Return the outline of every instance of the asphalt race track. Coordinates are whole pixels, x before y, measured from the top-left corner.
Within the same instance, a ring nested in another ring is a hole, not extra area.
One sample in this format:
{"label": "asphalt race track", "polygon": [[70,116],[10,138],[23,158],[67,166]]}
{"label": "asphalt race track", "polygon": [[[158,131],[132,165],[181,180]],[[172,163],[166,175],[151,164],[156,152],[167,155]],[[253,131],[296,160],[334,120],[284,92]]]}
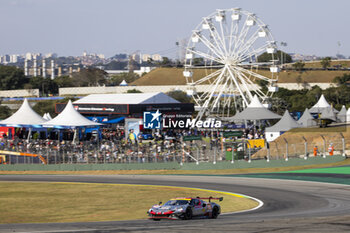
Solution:
{"label": "asphalt race track", "polygon": [[350,232],[350,186],[346,185],[301,181],[270,179],[234,177],[206,176],[148,176],[126,175],[100,176],[72,176],[50,175],[1,175],[0,181],[42,181],[109,183],[147,184],[168,185],[209,189],[245,194],[262,200],[265,204],[257,210],[243,213],[220,215],[218,219],[204,219],[184,221],[164,221],[156,222],[149,220],[77,223],[53,223],[31,224],[6,224],[0,225],[0,232],[334,232]]}

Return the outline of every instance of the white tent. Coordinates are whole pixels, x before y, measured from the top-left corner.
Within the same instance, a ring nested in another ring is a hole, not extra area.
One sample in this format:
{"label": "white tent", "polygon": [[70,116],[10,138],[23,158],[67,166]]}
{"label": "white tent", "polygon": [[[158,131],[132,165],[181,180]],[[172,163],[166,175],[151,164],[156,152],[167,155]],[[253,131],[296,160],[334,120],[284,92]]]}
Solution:
{"label": "white tent", "polygon": [[33,110],[29,104],[27,99],[24,99],[23,103],[19,109],[11,116],[4,120],[0,121],[0,125],[12,126],[19,127],[33,127],[38,126],[47,121],[43,118]]}
{"label": "white tent", "polygon": [[337,120],[342,123],[346,122],[347,118],[347,111],[345,105],[343,105],[340,111],[337,115]]}
{"label": "white tent", "polygon": [[336,121],[336,114],[333,108],[331,107],[329,108],[327,108],[323,109],[322,113],[321,114],[320,119],[325,120],[329,120]]}
{"label": "white tent", "polygon": [[44,119],[48,121],[48,120],[52,120],[52,118],[50,114],[51,113],[45,113],[43,116]]}
{"label": "white tent", "polygon": [[280,119],[281,117],[280,115],[276,114],[269,110],[261,103],[256,95],[255,94],[252,101],[242,112],[238,112],[235,116],[231,117],[232,122],[233,121],[240,120],[256,120],[275,119]]}
{"label": "white tent", "polygon": [[118,85],[121,86],[128,86],[127,82],[124,80]]}
{"label": "white tent", "polygon": [[297,122],[298,123],[303,127],[307,127],[316,126],[317,124],[317,123],[312,116],[309,111],[308,108],[306,108],[302,116]]}
{"label": "white tent", "polygon": [[52,118],[49,112],[45,114],[48,114],[46,115],[48,119],[48,120],[52,120]]}
{"label": "white tent", "polygon": [[302,126],[296,122],[290,115],[288,110],[287,109],[282,117],[276,124],[271,127],[266,128],[265,133],[265,137],[268,142],[271,141],[275,140],[277,138],[286,131],[291,130],[289,129],[298,128]]}
{"label": "white tent", "polygon": [[67,127],[72,128],[86,126],[93,126],[102,125],[102,124],[92,121],[86,118],[76,111],[70,99],[63,111],[57,116],[51,120],[46,122],[42,124],[44,127]]}
{"label": "white tent", "polygon": [[[311,108],[310,108],[309,112],[312,114],[317,114],[315,113],[319,114],[322,113],[324,109],[328,109],[331,108],[331,105],[328,103],[323,94],[322,94],[320,98],[316,104]],[[337,110],[333,110],[337,113],[338,112]]]}
{"label": "white tent", "polygon": [[349,124],[350,120],[350,107],[347,111],[346,116],[346,122],[348,122]]}

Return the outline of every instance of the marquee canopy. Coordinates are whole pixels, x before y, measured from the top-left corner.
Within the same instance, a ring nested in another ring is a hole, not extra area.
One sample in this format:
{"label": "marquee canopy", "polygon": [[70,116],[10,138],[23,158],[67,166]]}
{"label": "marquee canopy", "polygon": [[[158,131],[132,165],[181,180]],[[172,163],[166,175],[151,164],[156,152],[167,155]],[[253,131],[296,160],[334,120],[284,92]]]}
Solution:
{"label": "marquee canopy", "polygon": [[53,119],[42,124],[44,127],[63,128],[73,128],[87,126],[95,126],[102,125],[102,124],[89,120],[76,111],[70,99],[63,111]]}
{"label": "marquee canopy", "polygon": [[43,118],[33,110],[29,104],[27,99],[25,98],[20,108],[11,116],[4,120],[0,121],[0,125],[10,126],[17,127],[41,127],[40,125],[45,122],[47,121]]}
{"label": "marquee canopy", "polygon": [[323,111],[322,111],[320,119],[327,120],[329,120],[336,121],[337,117],[336,119],[336,114],[333,108],[332,107],[328,108],[323,109]]}
{"label": "marquee canopy", "polygon": [[280,115],[276,114],[269,110],[262,104],[261,103],[256,95],[253,98],[252,102],[248,105],[246,109],[232,117],[231,120],[235,121],[236,120],[257,120],[276,119],[280,119],[281,117]]}
{"label": "marquee canopy", "polygon": [[290,115],[288,110],[286,110],[284,114],[280,120],[276,124],[271,127],[266,128],[266,132],[284,132],[289,130],[293,128],[298,128],[302,126],[296,122]]}
{"label": "marquee canopy", "polygon": [[309,111],[308,108],[306,108],[301,118],[297,121],[301,126],[306,127],[316,126],[317,124],[317,123],[312,116]]}
{"label": "marquee canopy", "polygon": [[[324,109],[328,109],[331,108],[331,105],[328,103],[323,94],[322,94],[320,98],[316,104],[311,108],[310,108],[309,112],[312,114],[314,114],[318,113],[318,114],[322,113]],[[338,112],[335,108],[334,111],[336,113]]]}
{"label": "marquee canopy", "polygon": [[347,113],[347,109],[346,109],[345,105],[343,105],[340,111],[337,115],[337,119],[341,122],[343,123],[346,122]]}

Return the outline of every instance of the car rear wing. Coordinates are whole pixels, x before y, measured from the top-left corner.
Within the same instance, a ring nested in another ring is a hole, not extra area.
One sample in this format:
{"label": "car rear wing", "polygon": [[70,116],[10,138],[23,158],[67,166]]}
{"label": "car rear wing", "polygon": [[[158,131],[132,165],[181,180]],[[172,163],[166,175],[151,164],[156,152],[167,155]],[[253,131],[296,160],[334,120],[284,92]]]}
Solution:
{"label": "car rear wing", "polygon": [[222,201],[223,199],[223,197],[216,198],[212,197],[196,197],[199,199],[208,199],[210,203],[211,201],[212,200],[217,200]]}

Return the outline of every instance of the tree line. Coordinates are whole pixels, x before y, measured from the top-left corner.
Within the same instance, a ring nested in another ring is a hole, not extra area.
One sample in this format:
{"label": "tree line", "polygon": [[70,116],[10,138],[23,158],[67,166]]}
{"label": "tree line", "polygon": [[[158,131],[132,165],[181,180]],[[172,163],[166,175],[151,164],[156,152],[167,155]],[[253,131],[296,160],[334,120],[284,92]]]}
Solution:
{"label": "tree line", "polygon": [[23,70],[14,66],[0,66],[0,90],[30,89],[39,89],[41,96],[57,95],[59,88],[64,87],[76,87],[99,86],[113,86],[118,85],[124,80],[128,83],[135,81],[139,76],[133,73],[123,73],[114,75],[110,77],[106,72],[100,69],[96,68],[89,68],[83,69],[79,72],[73,73],[72,77],[66,76],[60,76],[53,79],[49,78],[44,78],[40,76],[33,77],[27,78],[24,74]]}

